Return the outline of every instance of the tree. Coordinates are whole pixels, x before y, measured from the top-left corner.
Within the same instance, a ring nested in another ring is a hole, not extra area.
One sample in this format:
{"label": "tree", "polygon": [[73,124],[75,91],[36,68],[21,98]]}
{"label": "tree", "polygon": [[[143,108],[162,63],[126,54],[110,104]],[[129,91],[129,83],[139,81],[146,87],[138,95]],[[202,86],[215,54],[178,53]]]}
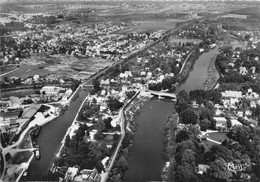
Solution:
{"label": "tree", "polygon": [[179,113],[185,110],[189,107],[189,105],[187,101],[181,97],[181,98],[178,99],[176,105],[176,111]]}
{"label": "tree", "polygon": [[100,83],[98,79],[93,79],[92,83],[94,88],[96,91],[100,91],[101,87],[100,89]]}
{"label": "tree", "polygon": [[111,111],[116,111],[122,107],[123,105],[123,103],[118,100],[118,99],[110,97],[107,102],[108,106]]}
{"label": "tree", "polygon": [[196,124],[197,122],[198,117],[197,116],[193,110],[189,108],[185,110],[180,113],[181,122],[185,124]]}
{"label": "tree", "polygon": [[103,121],[105,125],[105,129],[108,130],[110,130],[112,127],[111,123],[112,119],[113,118],[109,117],[103,120]]}
{"label": "tree", "polygon": [[65,142],[65,147],[69,147],[70,145],[70,136],[68,135],[66,135]]}
{"label": "tree", "polygon": [[232,126],[232,123],[230,118],[227,118],[227,127],[229,130]]}
{"label": "tree", "polygon": [[72,152],[75,154],[78,152],[78,143],[74,138],[74,136],[70,141],[69,145]]}
{"label": "tree", "polygon": [[198,181],[198,179],[195,174],[195,172],[191,164],[187,163],[183,163],[185,164],[180,165],[177,167],[176,176],[176,181],[179,182],[194,182]]}
{"label": "tree", "polygon": [[239,142],[242,145],[246,146],[250,143],[249,141],[251,137],[251,131],[249,127],[242,125],[243,126],[235,125],[232,128],[227,134],[228,137]]}
{"label": "tree", "polygon": [[216,120],[212,118],[210,118],[211,126],[210,124],[210,129],[215,130],[216,128]]}
{"label": "tree", "polygon": [[94,136],[95,139],[98,140],[102,140],[104,138],[103,134],[99,131],[97,131]]}
{"label": "tree", "polygon": [[[190,149],[194,151],[196,153],[197,150],[195,145],[193,141],[191,140],[188,140],[181,142],[178,146],[176,151],[178,151],[176,152],[182,154],[186,149]],[[179,161],[175,160],[179,163],[181,162]]]}
{"label": "tree", "polygon": [[4,82],[7,82],[8,84],[9,78],[8,77],[4,77]]}
{"label": "tree", "polygon": [[170,89],[172,86],[172,82],[170,78],[166,78],[162,80],[162,88],[165,89]]}
{"label": "tree", "polygon": [[181,130],[177,132],[176,137],[176,142],[179,143],[186,140],[190,139],[190,133],[186,130]]}
{"label": "tree", "polygon": [[245,40],[249,40],[251,36],[248,34],[246,34],[244,38]]}
{"label": "tree", "polygon": [[[206,119],[210,119],[213,115],[214,113],[212,112],[215,112],[207,108],[202,108],[201,111],[200,116],[200,120]],[[207,105],[209,105],[208,103]]]}
{"label": "tree", "polygon": [[226,146],[218,145],[213,145],[207,153],[206,152],[206,157],[209,162],[214,161],[217,159],[222,158],[227,162],[229,162],[233,160],[232,151],[225,147]]}
{"label": "tree", "polygon": [[70,88],[74,91],[77,89],[81,82],[80,80],[73,80],[73,81]]}
{"label": "tree", "polygon": [[222,158],[218,158],[220,159],[216,159],[214,162],[210,163],[210,168],[208,170],[208,174],[212,177],[218,180],[221,180],[226,181],[233,176],[232,175],[232,174],[228,169],[226,165],[226,163],[224,159]]}
{"label": "tree", "polygon": [[105,130],[106,129],[106,125],[105,125],[104,121],[100,120],[97,122],[98,131],[101,132]]}
{"label": "tree", "polygon": [[128,165],[127,161],[124,156],[121,156],[117,162],[116,165],[116,167],[123,171],[126,171],[128,167]]}
{"label": "tree", "polygon": [[130,99],[134,96],[136,92],[134,91],[130,91],[126,92],[126,95],[128,99]]}
{"label": "tree", "polygon": [[120,137],[120,135],[116,133],[113,135],[113,140],[117,141]]}
{"label": "tree", "polygon": [[195,153],[194,151],[190,149],[187,149],[183,152],[181,160],[181,164],[188,163],[193,167],[194,170],[196,165],[195,163],[196,159],[195,161]]}
{"label": "tree", "polygon": [[202,131],[206,131],[211,125],[211,122],[206,118],[204,119],[201,121],[200,120],[200,124],[199,124],[201,128]]}
{"label": "tree", "polygon": [[194,139],[198,138],[198,137],[201,133],[199,125],[195,124],[197,125],[190,124],[188,125],[186,125],[185,128],[190,134],[192,139]]}

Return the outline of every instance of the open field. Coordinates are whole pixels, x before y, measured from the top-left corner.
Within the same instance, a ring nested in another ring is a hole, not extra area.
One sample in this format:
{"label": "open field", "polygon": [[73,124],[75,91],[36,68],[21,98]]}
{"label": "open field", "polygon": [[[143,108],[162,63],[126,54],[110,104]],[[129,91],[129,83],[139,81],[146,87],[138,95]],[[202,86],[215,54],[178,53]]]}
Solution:
{"label": "open field", "polygon": [[246,15],[250,15],[259,16],[260,18],[260,4],[259,6],[246,8],[236,10],[229,12],[233,14]]}
{"label": "open field", "polygon": [[5,74],[13,70],[17,69],[17,66],[1,66],[0,69],[0,75]]}
{"label": "open field", "polygon": [[44,69],[39,69],[38,66],[25,64],[22,64],[20,67],[20,69],[16,71],[10,73],[2,77],[1,78],[2,81],[4,77],[10,77],[14,76],[18,77],[25,78],[29,76],[33,76],[37,74],[38,75],[47,75],[49,73],[53,73],[49,71]]}
{"label": "open field", "polygon": [[186,20],[176,19],[151,19],[149,20],[137,20],[132,22],[132,24],[128,29],[117,32],[118,33],[138,33],[151,32],[159,30],[166,30],[175,28],[176,24],[176,23],[185,21]]}
{"label": "open field", "polygon": [[[113,62],[109,60],[93,58],[85,59],[79,59],[73,56],[63,55],[43,56],[38,55],[34,55],[29,58],[27,58],[22,62],[25,63],[21,65],[19,70],[13,72],[9,74],[5,75],[6,76],[10,77],[15,76],[23,78],[25,78],[29,76],[55,74],[61,76],[67,76],[73,78],[87,79],[90,76],[96,72],[106,67],[106,66],[110,66]],[[45,63],[45,59],[50,59],[54,61],[54,64],[49,64]],[[76,67],[85,68],[81,71],[77,71],[73,69],[73,67]],[[39,69],[40,66],[44,67],[44,69]],[[2,80],[5,77],[1,77]]]}
{"label": "open field", "polygon": [[170,39],[170,43],[179,43],[179,42],[183,43],[192,42],[196,44],[200,43],[202,41],[198,39],[191,39],[177,38],[171,37]]}
{"label": "open field", "polygon": [[22,97],[28,95],[36,94],[36,91],[33,89],[25,89],[21,90],[7,91],[0,91],[1,98],[6,98],[12,96],[18,97]]}
{"label": "open field", "polygon": [[[212,132],[214,133],[208,133],[208,136],[207,137],[218,142],[222,142],[226,139],[228,139],[228,136],[227,138],[226,133]],[[211,141],[206,140],[202,140],[202,142],[204,145],[207,152],[212,146],[217,145],[219,145]]]}

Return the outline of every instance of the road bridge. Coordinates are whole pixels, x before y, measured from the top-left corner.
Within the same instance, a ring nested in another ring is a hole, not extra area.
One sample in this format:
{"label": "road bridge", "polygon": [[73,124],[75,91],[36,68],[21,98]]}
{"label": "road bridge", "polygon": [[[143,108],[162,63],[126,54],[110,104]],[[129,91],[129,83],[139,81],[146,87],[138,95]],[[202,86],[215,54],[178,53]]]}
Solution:
{"label": "road bridge", "polygon": [[176,100],[176,94],[172,93],[162,92],[157,91],[153,91],[149,90],[149,91],[152,95],[157,96],[160,98],[162,97],[171,98],[175,100]]}

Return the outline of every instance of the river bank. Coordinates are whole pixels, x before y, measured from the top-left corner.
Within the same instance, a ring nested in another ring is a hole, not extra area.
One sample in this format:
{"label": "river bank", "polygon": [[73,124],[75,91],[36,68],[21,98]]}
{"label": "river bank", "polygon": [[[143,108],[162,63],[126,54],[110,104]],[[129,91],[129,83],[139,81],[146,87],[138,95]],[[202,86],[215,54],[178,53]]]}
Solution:
{"label": "river bank", "polygon": [[121,151],[116,158],[115,164],[111,170],[110,174],[109,174],[111,179],[116,179],[120,178],[124,175],[127,168],[123,169],[118,167],[117,163],[124,158],[126,163],[127,162],[131,150],[133,145],[134,141],[135,132],[137,128],[138,123],[133,122],[135,117],[136,117],[144,105],[150,100],[151,96],[150,94],[144,92],[140,92],[137,96],[138,97],[134,97],[126,108],[124,108],[124,115],[123,113],[125,120],[125,136],[124,136],[120,150]]}
{"label": "river bank", "polygon": [[175,110],[173,116],[169,116],[167,121],[165,125],[165,136],[164,147],[163,156],[165,163],[165,164],[161,171],[161,177],[162,181],[174,181],[175,176],[174,173],[171,173],[171,168],[174,167],[174,162],[172,159],[176,150],[177,145],[176,142],[176,133],[179,117]]}
{"label": "river bank", "polygon": [[214,88],[216,85],[220,77],[220,74],[217,68],[216,69],[215,61],[217,57],[217,53],[213,58],[210,59],[210,63],[208,67],[207,76],[206,80],[203,85],[204,89],[210,90]]}

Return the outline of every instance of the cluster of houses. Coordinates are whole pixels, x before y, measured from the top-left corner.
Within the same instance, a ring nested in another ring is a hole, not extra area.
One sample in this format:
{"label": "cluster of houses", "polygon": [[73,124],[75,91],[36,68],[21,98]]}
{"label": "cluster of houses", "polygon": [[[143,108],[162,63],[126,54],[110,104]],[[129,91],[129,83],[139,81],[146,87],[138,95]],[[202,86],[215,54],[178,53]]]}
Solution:
{"label": "cluster of houses", "polygon": [[94,170],[86,169],[79,170],[79,166],[75,166],[73,167],[68,167],[65,177],[65,181],[67,182],[71,181],[78,182],[97,182],[101,180],[100,174],[98,172],[96,168],[92,169]]}
{"label": "cluster of houses", "polygon": [[[17,76],[8,77],[8,79],[1,81],[3,83],[9,85],[7,84],[12,84],[17,83],[19,84],[15,86],[24,85],[32,85],[33,83],[38,84],[38,83],[47,84],[62,84],[67,85],[72,83],[70,81],[66,81],[64,78],[54,74],[44,75],[37,75],[37,74],[35,75],[26,77],[26,78],[17,77]],[[20,80],[19,81],[19,82],[16,81]]]}
{"label": "cluster of houses", "polygon": [[[145,46],[150,40],[154,40],[155,38],[159,38],[163,35],[164,31],[159,31],[153,32],[150,37],[144,33],[133,33],[126,35],[116,33],[127,28],[125,23],[104,22],[106,23],[98,23],[90,25],[79,26],[71,23],[54,25],[56,26],[53,28],[49,28],[43,25],[26,23],[24,24],[31,29],[25,32],[21,32],[17,31],[13,37],[18,46],[18,50],[16,50],[12,47],[5,46],[5,50],[3,53],[3,58],[2,63],[7,64],[13,62],[18,57],[22,55],[24,56],[36,53],[47,52],[54,54],[59,54],[59,53],[77,56],[91,58],[89,57],[103,58],[117,61],[121,56],[119,55],[130,53],[139,50]],[[35,32],[33,29],[40,27],[44,30]]]}
{"label": "cluster of houses", "polygon": [[[248,90],[245,95],[244,93],[243,95],[241,91],[226,91],[221,93],[222,95],[222,104],[215,104],[215,115],[214,119],[216,120],[216,128],[221,129],[227,129],[227,119],[225,116],[227,112],[230,116],[231,126],[237,125],[241,125],[243,124],[237,120],[242,117],[248,121],[251,125],[257,125],[257,120],[254,120],[256,119],[252,117],[252,110],[256,108],[258,104],[259,105],[260,105],[260,101],[259,94],[256,94],[258,93],[252,91],[252,89],[248,89]],[[245,104],[249,102],[249,105]]]}

